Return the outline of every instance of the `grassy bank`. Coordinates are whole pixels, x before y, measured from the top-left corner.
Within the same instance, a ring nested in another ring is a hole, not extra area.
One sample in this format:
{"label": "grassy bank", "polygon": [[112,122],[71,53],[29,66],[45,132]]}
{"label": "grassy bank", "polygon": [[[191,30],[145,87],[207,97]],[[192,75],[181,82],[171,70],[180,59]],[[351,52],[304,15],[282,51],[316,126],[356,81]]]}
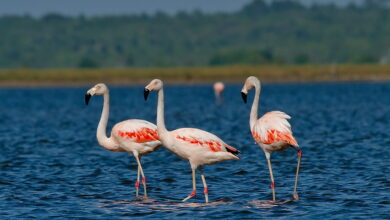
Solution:
{"label": "grassy bank", "polygon": [[390,65],[327,65],[317,66],[313,65],[291,66],[274,66],[244,66],[222,67],[188,67],[166,68],[141,68],[119,69],[58,69],[50,70],[28,69],[6,70],[0,70],[0,85],[4,86],[45,85],[74,85],[89,84],[97,82],[104,82],[114,84],[121,84],[142,83],[153,78],[160,78],[171,83],[207,83],[219,80],[226,82],[241,82],[246,76],[255,75],[266,82],[310,82],[333,81],[390,81]]}

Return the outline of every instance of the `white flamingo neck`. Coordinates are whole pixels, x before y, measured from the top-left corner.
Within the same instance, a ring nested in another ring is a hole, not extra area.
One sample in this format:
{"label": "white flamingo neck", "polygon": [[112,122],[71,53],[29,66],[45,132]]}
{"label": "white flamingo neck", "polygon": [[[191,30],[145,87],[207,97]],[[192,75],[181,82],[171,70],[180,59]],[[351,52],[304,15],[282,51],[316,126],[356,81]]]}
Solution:
{"label": "white flamingo neck", "polygon": [[107,125],[109,114],[109,101],[110,103],[109,96],[109,91],[108,91],[104,93],[104,101],[103,108],[101,116],[97,129],[97,134],[96,132],[97,139],[100,145],[108,150],[114,151],[118,149],[117,148],[115,144],[111,138],[108,138],[106,132]]}
{"label": "white flamingo neck", "polygon": [[250,127],[252,131],[254,125],[256,122],[258,118],[258,108],[260,96],[260,92],[261,88],[259,81],[254,81],[253,84],[255,88],[255,94],[253,102],[251,109],[250,118]]}
{"label": "white flamingo neck", "polygon": [[164,116],[164,92],[162,87],[158,92],[158,97],[157,116],[157,129],[160,139],[164,137],[168,132],[165,125]]}

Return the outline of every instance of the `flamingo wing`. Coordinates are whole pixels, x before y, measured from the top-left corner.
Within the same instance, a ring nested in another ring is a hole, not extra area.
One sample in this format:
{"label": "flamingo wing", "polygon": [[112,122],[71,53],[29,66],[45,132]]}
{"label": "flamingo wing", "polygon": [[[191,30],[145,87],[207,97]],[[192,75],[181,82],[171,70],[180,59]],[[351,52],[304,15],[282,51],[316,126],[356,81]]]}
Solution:
{"label": "flamingo wing", "polygon": [[272,111],[267,113],[263,116],[257,120],[252,129],[252,134],[255,140],[262,143],[267,144],[271,144],[277,142],[281,142],[295,146],[299,146],[293,135],[291,130],[291,126],[287,120],[291,118],[291,117],[283,112],[279,111]]}
{"label": "flamingo wing", "polygon": [[182,128],[171,132],[174,134],[174,137],[177,141],[184,142],[188,143],[195,147],[201,147],[210,151],[215,152],[229,152],[235,155],[239,153],[241,153],[236,149],[228,145],[222,140],[220,138],[213,134],[199,129],[191,128]]}
{"label": "flamingo wing", "polygon": [[134,142],[138,143],[142,143],[154,141],[159,141],[159,138],[157,133],[157,129],[156,125],[144,120],[133,119],[129,120],[123,121],[115,125],[113,129],[112,130],[113,135],[119,138],[125,139]]}

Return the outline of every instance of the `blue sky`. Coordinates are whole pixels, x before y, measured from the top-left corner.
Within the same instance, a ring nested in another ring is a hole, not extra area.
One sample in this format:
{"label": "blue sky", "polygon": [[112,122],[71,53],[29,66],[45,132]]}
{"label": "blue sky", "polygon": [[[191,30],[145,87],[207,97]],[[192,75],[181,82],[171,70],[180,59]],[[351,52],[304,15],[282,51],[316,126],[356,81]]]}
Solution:
{"label": "blue sky", "polygon": [[[83,14],[88,16],[118,14],[127,14],[154,13],[158,10],[173,14],[180,10],[191,11],[195,9],[199,9],[208,13],[221,11],[228,12],[239,10],[243,5],[248,4],[252,0],[0,0],[0,15],[19,14],[17,15],[29,14],[35,16],[39,16],[51,12],[55,12],[67,15],[78,15]],[[325,3],[334,2],[341,5],[345,5],[349,2],[362,2],[362,0],[299,0],[307,5],[314,2],[319,3]]]}

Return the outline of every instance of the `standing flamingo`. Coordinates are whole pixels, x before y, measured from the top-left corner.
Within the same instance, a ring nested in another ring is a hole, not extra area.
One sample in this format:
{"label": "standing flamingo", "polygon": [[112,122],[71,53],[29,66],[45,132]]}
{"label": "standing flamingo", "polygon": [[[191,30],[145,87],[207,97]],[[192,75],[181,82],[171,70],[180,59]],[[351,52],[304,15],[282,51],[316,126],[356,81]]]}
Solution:
{"label": "standing flamingo", "polygon": [[103,95],[104,99],[104,103],[100,121],[97,128],[97,140],[101,146],[108,150],[116,152],[127,152],[135,157],[138,167],[137,181],[135,182],[136,194],[138,198],[140,181],[140,174],[141,172],[144,191],[144,196],[147,197],[146,180],[141,164],[140,159],[141,155],[153,152],[155,150],[161,145],[157,133],[157,126],[147,121],[135,119],[127,120],[118,123],[112,128],[111,137],[107,137],[106,132],[107,123],[109,115],[109,90],[105,84],[100,83],[88,90],[85,96],[85,103],[88,105],[90,98],[94,95]]}
{"label": "standing flamingo", "polygon": [[299,198],[296,190],[298,181],[298,176],[302,154],[297,142],[293,136],[291,129],[291,126],[287,120],[291,118],[290,116],[280,111],[272,111],[267,113],[258,119],[258,109],[261,85],[259,80],[253,76],[249,76],[246,80],[241,93],[245,104],[247,101],[247,94],[254,86],[255,90],[255,95],[250,114],[250,127],[252,135],[254,139],[264,152],[268,163],[271,181],[271,186],[274,202],[276,201],[275,190],[275,184],[270,159],[271,152],[277,152],[282,151],[290,147],[298,152],[298,163],[297,165],[295,182],[293,194],[293,199],[298,200]]}
{"label": "standing flamingo", "polygon": [[221,103],[222,101],[222,94],[224,90],[224,84],[221,82],[216,82],[216,84],[215,82],[213,86],[214,90],[216,99],[218,103]]}
{"label": "standing flamingo", "polygon": [[192,171],[193,191],[182,201],[184,202],[191,198],[196,196],[196,186],[195,171],[199,166],[200,173],[204,188],[205,201],[208,203],[208,189],[203,172],[202,166],[207,165],[226,160],[233,159],[239,159],[236,155],[240,152],[229,145],[213,134],[199,129],[191,128],[182,128],[171,131],[168,131],[165,126],[164,117],[164,101],[163,82],[158,79],[153,79],[145,88],[144,93],[144,97],[146,101],[150,91],[154,91],[158,92],[157,121],[157,132],[163,145],[171,152],[184,159],[189,161]]}

